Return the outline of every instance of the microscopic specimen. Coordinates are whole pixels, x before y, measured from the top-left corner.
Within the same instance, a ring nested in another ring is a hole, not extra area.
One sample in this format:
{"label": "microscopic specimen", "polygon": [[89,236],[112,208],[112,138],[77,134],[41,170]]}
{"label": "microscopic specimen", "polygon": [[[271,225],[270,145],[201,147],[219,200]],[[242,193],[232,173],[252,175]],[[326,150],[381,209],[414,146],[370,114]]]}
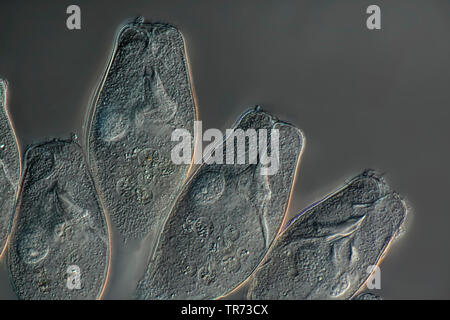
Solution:
{"label": "microscopic specimen", "polygon": [[14,132],[7,109],[6,100],[7,96],[6,91],[6,84],[4,80],[0,79],[0,255],[1,255],[5,246],[10,226],[11,219],[16,202],[16,198],[20,172],[20,161],[18,148]]}
{"label": "microscopic specimen", "polygon": [[109,241],[107,223],[100,207],[92,179],[88,170],[81,147],[71,141],[58,141],[57,140],[30,147],[25,154],[24,175],[8,251],[8,262],[11,284],[20,299],[95,299],[100,295],[104,285],[109,261]]}
{"label": "microscopic specimen", "polygon": [[347,299],[352,297],[365,282],[369,276],[368,267],[378,264],[381,257],[397,234],[406,216],[406,208],[404,203],[396,193],[392,191],[383,179],[373,171],[366,171],[353,179],[340,190],[326,198],[293,220],[276,239],[261,264],[250,278],[248,294],[248,299]]}
{"label": "microscopic specimen", "polygon": [[136,22],[127,25],[120,31],[111,61],[97,94],[96,100],[87,123],[87,148],[88,158],[105,210],[109,215],[125,241],[132,239],[141,239],[151,232],[158,234],[186,178],[190,164],[175,165],[171,160],[171,150],[177,142],[171,141],[171,135],[174,129],[185,129],[193,135],[195,110],[182,36],[177,29],[169,25]]}
{"label": "microscopic specimen", "polygon": [[[277,120],[259,108],[255,108],[244,113],[233,128],[247,132],[251,129],[260,132],[265,129],[270,135],[264,143],[267,148],[266,153],[261,153],[256,163],[230,164],[225,163],[219,164],[206,160],[195,172],[186,184],[169,217],[160,236],[159,242],[151,256],[147,270],[137,289],[137,299],[209,299],[219,297],[248,277],[262,259],[279,230],[286,210],[303,143],[303,136],[300,130],[288,124]],[[269,148],[275,131],[279,133],[279,171],[272,175],[262,175],[263,165],[260,158],[275,150]],[[219,142],[214,150],[219,150],[228,145],[233,149],[236,159],[239,142],[234,136],[228,135],[225,139]],[[250,139],[246,139],[246,159],[250,159],[251,148]]]}

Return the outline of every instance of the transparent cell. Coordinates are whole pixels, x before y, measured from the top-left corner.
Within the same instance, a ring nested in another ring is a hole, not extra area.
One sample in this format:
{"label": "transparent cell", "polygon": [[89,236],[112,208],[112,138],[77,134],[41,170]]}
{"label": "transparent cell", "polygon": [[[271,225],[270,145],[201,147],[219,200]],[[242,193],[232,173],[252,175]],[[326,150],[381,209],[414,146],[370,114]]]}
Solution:
{"label": "transparent cell", "polygon": [[[391,190],[383,178],[373,171],[366,171],[353,179],[341,189],[307,210],[291,221],[282,233],[276,239],[260,265],[248,280],[248,299],[349,299],[358,291],[368,278],[367,267],[377,264],[400,229],[406,216],[406,206],[397,193]],[[288,270],[293,267],[298,271],[294,274]]]}
{"label": "transparent cell", "polygon": [[88,117],[86,127],[88,161],[105,207],[121,237],[125,242],[131,239],[142,239],[150,233],[157,235],[187,176],[189,164],[174,165],[171,160],[171,151],[178,142],[170,140],[174,129],[186,129],[193,136],[195,112],[182,36],[175,27],[165,24],[149,24],[137,21],[123,27],[118,36],[111,61]]}
{"label": "transparent cell", "polygon": [[[289,144],[289,148],[280,149],[280,167],[278,173],[270,176],[261,176],[261,163],[253,164],[225,164],[205,163],[201,165],[185,185],[168,218],[144,276],[139,283],[136,295],[139,299],[207,299],[219,297],[249,276],[263,257],[278,231],[286,209],[303,141],[301,132],[293,126],[277,121],[269,114],[258,108],[247,111],[240,117],[234,128],[269,129],[279,129],[280,133],[279,139]],[[198,271],[198,278],[187,277],[185,273],[186,265],[180,261],[190,260],[189,266]],[[237,147],[237,139],[229,145]],[[248,181],[242,184],[244,174]],[[224,140],[223,145],[230,141]]]}
{"label": "transparent cell", "polygon": [[19,153],[14,131],[7,107],[7,89],[6,82],[0,78],[0,256],[4,249],[8,235],[10,231],[11,219],[16,202],[20,171],[20,162]]}
{"label": "transparent cell", "polygon": [[[71,141],[55,141],[35,145],[28,149],[25,155],[25,169],[22,190],[20,194],[16,215],[8,249],[8,265],[11,282],[18,297],[22,299],[95,299],[101,294],[106,280],[109,261],[109,235],[105,217],[99,203],[98,198],[81,149],[77,144]],[[71,290],[67,285],[67,268],[73,265],[80,267],[81,290]],[[49,175],[42,180],[42,171]],[[51,170],[48,159],[53,159]]]}

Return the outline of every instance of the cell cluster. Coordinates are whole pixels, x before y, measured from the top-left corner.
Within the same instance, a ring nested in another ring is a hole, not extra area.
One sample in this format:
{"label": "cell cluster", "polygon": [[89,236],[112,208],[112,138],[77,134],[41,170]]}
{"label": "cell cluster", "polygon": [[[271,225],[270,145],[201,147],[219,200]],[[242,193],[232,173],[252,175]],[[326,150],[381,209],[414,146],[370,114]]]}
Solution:
{"label": "cell cluster", "polygon": [[[174,129],[185,129],[193,140],[196,113],[183,37],[175,27],[165,24],[152,24],[137,20],[124,26],[117,36],[110,62],[86,117],[84,141],[57,138],[28,146],[22,159],[7,108],[6,81],[0,81],[0,250],[5,251],[11,284],[20,299],[100,299],[107,284],[112,252],[111,229],[116,229],[122,242],[152,240],[148,248],[149,260],[133,294],[135,299],[219,299],[242,287],[247,287],[246,298],[252,299],[379,299],[369,293],[361,293],[368,278],[367,268],[378,264],[401,229],[407,213],[406,204],[378,172],[367,170],[358,174],[337,190],[303,211],[291,221],[287,221],[287,211],[305,140],[302,131],[290,123],[280,120],[258,106],[244,111],[232,129],[276,130],[279,135],[279,168],[276,174],[264,176],[259,154],[257,163],[236,164],[205,162],[199,165],[173,163],[171,154],[176,142],[171,140]],[[237,142],[226,136],[217,147],[231,146],[237,154]],[[79,269],[84,271],[77,289],[70,284]]]}

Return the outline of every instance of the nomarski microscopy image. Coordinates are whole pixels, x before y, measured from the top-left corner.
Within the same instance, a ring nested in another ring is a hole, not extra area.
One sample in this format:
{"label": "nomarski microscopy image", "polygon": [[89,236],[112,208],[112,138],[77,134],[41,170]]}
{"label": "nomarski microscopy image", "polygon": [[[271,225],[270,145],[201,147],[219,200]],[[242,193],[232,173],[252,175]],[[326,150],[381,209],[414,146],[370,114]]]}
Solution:
{"label": "nomarski microscopy image", "polygon": [[450,26],[449,3],[434,1],[379,1],[376,5],[367,1],[129,1],[62,1],[40,0],[36,11],[26,0],[0,3],[0,218],[0,299],[45,300],[380,300],[450,299],[450,217],[444,192],[450,188],[450,152],[445,148],[450,132],[448,127],[450,95],[446,81],[450,71],[450,43],[446,40]]}

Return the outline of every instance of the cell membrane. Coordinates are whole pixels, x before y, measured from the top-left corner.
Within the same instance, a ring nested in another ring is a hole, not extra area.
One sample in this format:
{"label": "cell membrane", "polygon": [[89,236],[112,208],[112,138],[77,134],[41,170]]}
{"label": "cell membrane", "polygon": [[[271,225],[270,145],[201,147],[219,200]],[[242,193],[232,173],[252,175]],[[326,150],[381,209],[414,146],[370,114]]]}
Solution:
{"label": "cell membrane", "polygon": [[[244,131],[266,129],[268,137],[266,141],[259,139],[267,147],[266,151],[259,154],[256,162],[250,163],[249,155],[253,149],[249,139],[245,140],[246,146],[246,162],[241,164],[237,161],[239,140],[230,135],[217,143],[210,155],[218,159],[216,151],[223,154],[223,164],[210,162],[208,157],[186,184],[165,225],[144,277],[139,283],[136,294],[138,299],[209,299],[221,296],[248,277],[262,259],[279,230],[287,206],[303,143],[303,136],[300,130],[291,125],[277,120],[259,108],[248,110],[242,115],[234,127]],[[270,146],[275,131],[279,132],[279,169],[275,174],[269,175],[260,174],[265,167],[260,161],[262,156],[275,152]],[[234,151],[234,163],[225,163],[227,152],[222,152],[228,144]],[[265,149],[259,145],[259,150]]]}
{"label": "cell membrane", "polygon": [[126,25],[119,33],[111,61],[98,92],[88,123],[87,144],[88,158],[104,207],[124,240],[144,238],[150,231],[158,233],[172,206],[186,178],[190,163],[177,165],[171,161],[171,151],[177,142],[170,139],[174,129],[186,129],[193,139],[195,112],[182,36],[175,27],[164,24],[149,24],[137,22]]}
{"label": "cell membrane", "polygon": [[6,101],[7,96],[6,87],[6,82],[0,78],[0,255],[1,255],[5,246],[10,229],[12,215],[15,207],[19,182],[20,170],[20,160],[18,148],[13,127],[8,113]]}
{"label": "cell membrane", "polygon": [[22,299],[94,299],[99,297],[105,282],[109,260],[109,241],[107,224],[97,198],[96,192],[81,149],[77,144],[71,141],[55,141],[32,146],[25,154],[24,175],[10,242],[8,248],[8,264],[11,283],[18,297]]}
{"label": "cell membrane", "polygon": [[366,171],[346,184],[342,189],[328,197],[293,220],[285,230],[278,236],[261,264],[250,278],[248,294],[249,299],[350,299],[366,281],[398,232],[406,216],[406,206],[397,193],[391,190],[383,178],[373,171]]}

